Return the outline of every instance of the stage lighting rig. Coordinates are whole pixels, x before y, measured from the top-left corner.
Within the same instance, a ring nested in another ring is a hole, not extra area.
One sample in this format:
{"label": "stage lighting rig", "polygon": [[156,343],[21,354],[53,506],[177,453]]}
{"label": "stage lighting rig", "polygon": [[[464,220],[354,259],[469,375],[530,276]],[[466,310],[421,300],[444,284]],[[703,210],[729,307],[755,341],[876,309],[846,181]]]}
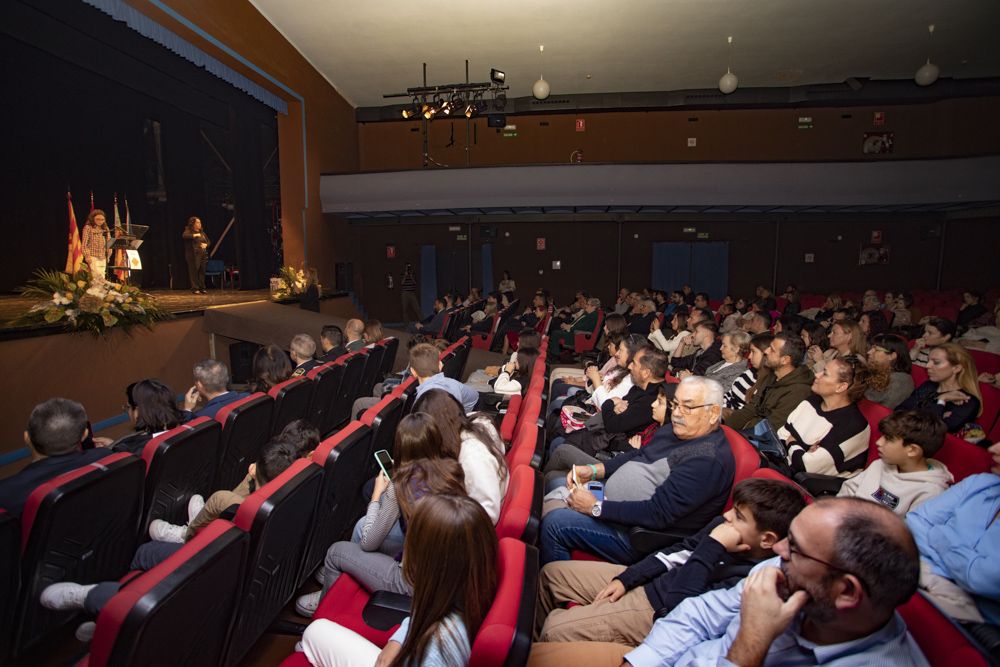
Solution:
{"label": "stage lighting rig", "polygon": [[490,82],[470,82],[468,61],[466,61],[466,81],[462,83],[454,83],[435,85],[427,85],[427,66],[424,62],[424,85],[407,88],[406,92],[382,95],[385,99],[403,97],[412,98],[412,103],[399,109],[399,113],[405,120],[421,116],[426,120],[431,120],[439,115],[444,116],[462,113],[468,118],[485,112],[488,108],[485,98],[491,98],[494,108],[502,110],[506,104],[506,76],[503,71],[492,68],[490,72]]}

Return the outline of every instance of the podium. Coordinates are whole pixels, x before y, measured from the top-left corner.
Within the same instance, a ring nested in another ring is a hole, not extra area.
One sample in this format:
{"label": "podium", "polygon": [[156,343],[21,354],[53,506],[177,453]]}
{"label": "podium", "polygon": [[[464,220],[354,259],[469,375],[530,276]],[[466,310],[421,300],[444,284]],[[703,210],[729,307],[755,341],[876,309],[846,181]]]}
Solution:
{"label": "podium", "polygon": [[138,253],[138,249],[144,242],[142,238],[148,230],[148,226],[133,224],[129,226],[128,231],[110,239],[106,243],[107,249],[111,251],[111,259],[115,256],[117,250],[125,250],[127,260],[124,265],[115,265],[107,267],[113,271],[126,271],[125,283],[130,285],[132,271],[138,271],[142,269],[141,259]]}

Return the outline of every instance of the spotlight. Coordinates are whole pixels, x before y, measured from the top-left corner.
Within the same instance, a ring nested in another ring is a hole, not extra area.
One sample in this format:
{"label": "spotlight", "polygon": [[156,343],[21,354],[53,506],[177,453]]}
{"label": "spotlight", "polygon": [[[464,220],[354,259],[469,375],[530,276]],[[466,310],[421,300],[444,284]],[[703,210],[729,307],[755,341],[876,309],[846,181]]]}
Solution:
{"label": "spotlight", "polygon": [[425,104],[423,107],[423,115],[425,119],[429,120],[433,118],[437,114],[438,110],[436,107]]}
{"label": "spotlight", "polygon": [[507,102],[506,93],[500,90],[495,96],[493,102],[493,108],[497,111],[504,111]]}
{"label": "spotlight", "polygon": [[471,118],[475,114],[476,110],[474,103],[470,101],[466,106],[464,113],[467,118]]}
{"label": "spotlight", "polygon": [[417,99],[414,99],[410,106],[402,108],[401,114],[403,119],[409,119],[422,112],[422,109]]}
{"label": "spotlight", "polygon": [[505,72],[497,69],[493,68],[490,73],[490,77],[492,81],[498,84],[503,84],[505,81]]}

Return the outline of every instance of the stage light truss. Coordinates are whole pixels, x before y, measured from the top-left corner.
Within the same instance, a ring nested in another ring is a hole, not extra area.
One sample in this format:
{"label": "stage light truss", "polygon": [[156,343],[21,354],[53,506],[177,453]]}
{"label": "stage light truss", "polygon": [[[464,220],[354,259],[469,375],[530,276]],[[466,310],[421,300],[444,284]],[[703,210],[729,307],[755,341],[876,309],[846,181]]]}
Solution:
{"label": "stage light truss", "polygon": [[505,75],[501,70],[491,69],[491,81],[474,83],[469,82],[419,86],[407,88],[406,92],[382,95],[384,99],[401,98],[411,98],[411,103],[401,108],[400,113],[403,119],[420,118],[431,121],[435,118],[463,115],[467,118],[484,113],[491,109],[498,112],[504,111],[507,100],[506,92],[509,88],[505,83]]}

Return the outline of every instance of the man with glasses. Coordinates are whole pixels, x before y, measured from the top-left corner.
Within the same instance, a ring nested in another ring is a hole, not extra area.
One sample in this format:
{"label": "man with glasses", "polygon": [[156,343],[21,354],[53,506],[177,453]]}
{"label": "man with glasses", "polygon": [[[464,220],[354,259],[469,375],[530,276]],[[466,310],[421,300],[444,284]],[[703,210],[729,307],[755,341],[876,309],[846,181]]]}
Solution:
{"label": "man with glasses", "polygon": [[[736,465],[729,444],[720,429],[723,390],[717,381],[692,375],[678,385],[671,406],[670,424],[660,429],[648,445],[617,456],[605,462],[573,467],[567,476],[567,485],[570,489],[565,508],[552,511],[543,517],[540,538],[542,563],[570,559],[571,549],[583,549],[613,563],[631,564],[643,556],[630,542],[628,527],[639,526],[653,530],[671,530],[689,534],[696,532],[723,510],[733,484]],[[604,480],[604,500],[600,501],[585,485],[592,480]]]}
{"label": "man with glasses", "polygon": [[913,537],[901,519],[882,506],[857,498],[821,499],[805,509],[792,521],[787,538],[773,546],[779,557],[762,563],[741,583],[729,589],[711,592],[683,601],[669,615],[657,621],[642,645],[624,655],[625,664],[641,667],[656,665],[777,665],[788,666],[826,664],[895,666],[928,664],[895,610],[915,593],[919,575],[919,560]]}

